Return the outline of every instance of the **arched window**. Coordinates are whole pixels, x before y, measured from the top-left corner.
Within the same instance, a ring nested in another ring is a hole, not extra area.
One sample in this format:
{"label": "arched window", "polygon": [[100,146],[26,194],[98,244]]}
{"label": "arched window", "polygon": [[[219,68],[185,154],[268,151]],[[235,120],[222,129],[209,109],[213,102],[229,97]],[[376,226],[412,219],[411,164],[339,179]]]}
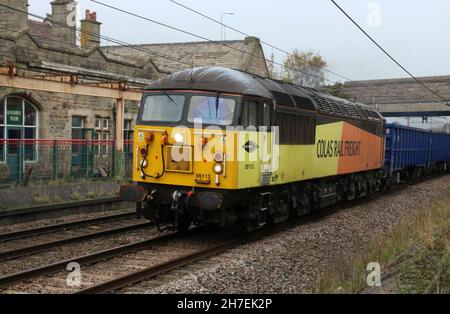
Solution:
{"label": "arched window", "polygon": [[[10,154],[11,158],[19,154],[19,145],[10,144],[15,140],[19,140],[23,139],[28,140],[34,140],[37,138],[38,122],[38,110],[27,99],[17,96],[8,96],[0,101],[0,145],[0,158],[0,162],[6,162]],[[23,156],[24,161],[31,161],[36,160],[36,144],[32,141],[29,142],[25,141]]]}

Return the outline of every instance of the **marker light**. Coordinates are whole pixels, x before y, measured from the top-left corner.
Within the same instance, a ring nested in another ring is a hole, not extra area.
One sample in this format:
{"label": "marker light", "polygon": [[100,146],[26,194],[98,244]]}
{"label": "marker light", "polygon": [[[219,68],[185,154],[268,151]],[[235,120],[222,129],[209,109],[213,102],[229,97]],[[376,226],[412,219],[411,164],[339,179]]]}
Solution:
{"label": "marker light", "polygon": [[144,138],[144,139],[147,143],[151,143],[154,139],[154,134],[151,132],[146,132]]}
{"label": "marker light", "polygon": [[141,155],[147,155],[147,149],[145,147],[141,147],[140,150]]}
{"label": "marker light", "polygon": [[166,145],[168,142],[168,137],[167,133],[164,133],[161,137],[161,145]]}
{"label": "marker light", "polygon": [[173,139],[174,138],[176,143],[182,143],[184,142],[184,138],[183,134],[179,133],[176,133],[173,135]]}
{"label": "marker light", "polygon": [[222,164],[218,163],[216,163],[213,167],[213,171],[217,174],[221,174],[223,172],[223,168]]}

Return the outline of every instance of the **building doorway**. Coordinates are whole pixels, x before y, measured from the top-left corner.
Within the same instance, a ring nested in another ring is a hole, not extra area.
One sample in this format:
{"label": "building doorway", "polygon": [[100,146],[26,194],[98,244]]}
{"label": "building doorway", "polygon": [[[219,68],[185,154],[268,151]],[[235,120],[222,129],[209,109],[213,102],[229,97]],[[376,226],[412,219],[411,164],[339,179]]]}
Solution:
{"label": "building doorway", "polygon": [[85,128],[86,118],[81,116],[72,116],[72,145],[71,168],[71,176],[75,178],[87,178],[91,176],[93,165],[93,160],[94,154],[92,145],[89,143],[88,139],[92,139],[92,129]]}
{"label": "building doorway", "polygon": [[22,135],[22,128],[9,127],[7,130],[7,137],[8,141],[7,146],[7,155],[6,157],[7,165],[10,170],[10,180],[17,181],[20,179],[22,164],[22,147],[21,143]]}
{"label": "building doorway", "polygon": [[[32,103],[23,97],[17,96],[8,96],[0,100],[0,163],[7,167],[6,171],[7,175],[1,179],[8,181],[20,181],[24,170],[25,163],[36,162],[38,157],[36,141],[38,132],[38,111]],[[27,141],[26,146],[23,140]]]}

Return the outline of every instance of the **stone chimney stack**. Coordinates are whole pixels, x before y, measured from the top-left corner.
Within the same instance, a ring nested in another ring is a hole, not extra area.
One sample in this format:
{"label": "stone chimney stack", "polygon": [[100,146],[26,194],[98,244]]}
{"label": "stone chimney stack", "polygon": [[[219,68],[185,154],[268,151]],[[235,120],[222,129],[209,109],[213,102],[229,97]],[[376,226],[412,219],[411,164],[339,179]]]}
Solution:
{"label": "stone chimney stack", "polygon": [[[8,37],[13,37],[18,35],[22,31],[28,29],[28,15],[2,6],[0,6],[0,30],[2,35],[6,35]],[[28,12],[28,0],[0,0],[0,3],[24,12]]]}
{"label": "stone chimney stack", "polygon": [[85,48],[100,47],[100,35],[101,23],[97,21],[96,12],[90,12],[90,10],[86,10],[85,15],[85,19],[81,20],[81,47]]}
{"label": "stone chimney stack", "polygon": [[51,3],[52,9],[52,13],[49,19],[52,24],[52,36],[55,41],[60,41],[63,47],[67,47],[67,45],[76,45],[77,41],[76,21],[77,21],[76,15],[77,11],[77,2],[70,0],[56,0]]}

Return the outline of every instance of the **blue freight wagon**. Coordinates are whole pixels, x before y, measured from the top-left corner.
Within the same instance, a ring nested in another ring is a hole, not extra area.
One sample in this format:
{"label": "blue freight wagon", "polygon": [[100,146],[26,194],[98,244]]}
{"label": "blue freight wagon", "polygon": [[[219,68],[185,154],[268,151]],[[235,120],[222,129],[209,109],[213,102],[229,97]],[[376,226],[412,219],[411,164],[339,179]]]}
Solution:
{"label": "blue freight wagon", "polygon": [[434,168],[446,170],[448,162],[450,164],[450,134],[434,132],[430,130],[425,130],[406,126],[398,124],[386,124],[385,172],[386,177],[391,178],[393,182],[398,183],[402,180],[417,179],[423,175],[428,173]]}
{"label": "blue freight wagon", "polygon": [[432,141],[431,162],[437,167],[442,170],[446,170],[447,165],[450,159],[450,134],[446,133],[433,133],[432,137]]}

